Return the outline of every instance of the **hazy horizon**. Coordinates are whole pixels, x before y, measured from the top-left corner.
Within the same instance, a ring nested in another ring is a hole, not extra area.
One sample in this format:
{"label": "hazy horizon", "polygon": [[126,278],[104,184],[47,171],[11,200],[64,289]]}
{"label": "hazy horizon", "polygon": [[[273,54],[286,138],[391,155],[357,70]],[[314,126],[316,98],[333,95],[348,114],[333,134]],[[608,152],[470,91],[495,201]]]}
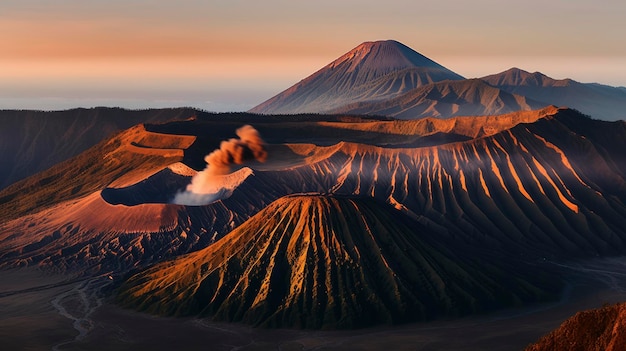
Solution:
{"label": "hazy horizon", "polygon": [[296,83],[362,42],[389,39],[397,40],[467,78],[480,77],[516,67],[532,72],[539,71],[557,79],[569,78],[583,82],[594,82],[615,86],[626,86],[626,46],[620,45],[626,25],[621,18],[626,11],[626,4],[618,1],[556,1],[546,4],[537,0],[503,4],[494,0],[466,1],[415,2],[396,0],[383,4],[373,1],[345,1],[338,4],[327,0],[313,3],[296,3],[273,0],[260,3],[187,0],[179,2],[137,0],[129,3],[117,0],[104,2],[65,0],[52,3],[41,0],[9,0],[0,4],[0,37],[4,43],[0,58],[0,108],[55,110],[77,107],[114,106],[137,108],[191,106],[211,111],[241,111],[249,109]]}

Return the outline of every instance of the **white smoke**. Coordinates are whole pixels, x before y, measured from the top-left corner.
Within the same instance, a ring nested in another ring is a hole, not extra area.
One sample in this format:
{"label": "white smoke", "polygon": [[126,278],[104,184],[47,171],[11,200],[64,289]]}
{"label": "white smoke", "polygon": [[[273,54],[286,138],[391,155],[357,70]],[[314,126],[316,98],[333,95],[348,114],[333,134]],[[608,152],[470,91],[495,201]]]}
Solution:
{"label": "white smoke", "polygon": [[237,186],[253,173],[250,168],[243,168],[231,174],[232,165],[241,165],[249,161],[255,160],[261,162],[265,162],[267,158],[267,153],[264,142],[257,130],[249,125],[245,125],[235,131],[239,139],[234,138],[226,141],[222,141],[219,148],[204,157],[208,166],[193,177],[191,182],[183,192],[179,192],[172,201],[172,203],[184,205],[205,205],[215,201],[229,197]]}

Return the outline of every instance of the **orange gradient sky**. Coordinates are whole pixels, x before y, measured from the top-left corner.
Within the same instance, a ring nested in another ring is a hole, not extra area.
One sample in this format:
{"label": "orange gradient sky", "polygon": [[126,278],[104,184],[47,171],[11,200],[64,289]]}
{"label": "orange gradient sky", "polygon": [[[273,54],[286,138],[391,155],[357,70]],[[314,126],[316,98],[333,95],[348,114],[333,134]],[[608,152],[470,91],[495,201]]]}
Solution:
{"label": "orange gradient sky", "polygon": [[626,2],[619,0],[564,0],[511,2],[498,0],[378,1],[299,1],[183,0],[179,1],[117,0],[3,0],[0,7],[0,108],[58,109],[75,107],[118,106],[133,108],[176,106],[192,106],[215,111],[246,110],[290,86],[364,41],[395,39],[466,77],[477,77],[502,71],[514,66],[531,71],[540,71],[556,78],[571,78],[585,82],[597,82],[617,86],[626,86],[626,21]]}

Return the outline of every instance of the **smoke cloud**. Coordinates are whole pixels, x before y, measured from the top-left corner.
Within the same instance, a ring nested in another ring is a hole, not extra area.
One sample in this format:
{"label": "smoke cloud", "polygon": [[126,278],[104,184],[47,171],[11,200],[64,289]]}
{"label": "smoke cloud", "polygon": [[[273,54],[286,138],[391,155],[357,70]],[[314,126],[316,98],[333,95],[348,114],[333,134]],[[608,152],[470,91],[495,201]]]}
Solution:
{"label": "smoke cloud", "polygon": [[245,125],[235,131],[239,139],[234,138],[226,141],[222,141],[219,148],[206,156],[205,159],[208,165],[205,171],[214,174],[225,174],[229,173],[231,165],[236,164],[240,165],[249,160],[256,160],[261,162],[265,162],[267,158],[267,153],[265,149],[265,144],[257,130],[249,125]]}
{"label": "smoke cloud", "polygon": [[177,204],[188,205],[205,205],[215,201],[229,197],[234,189],[253,173],[251,169],[245,168],[230,174],[233,165],[242,165],[249,161],[265,162],[267,158],[267,152],[265,148],[265,143],[256,129],[249,125],[245,125],[235,131],[238,138],[222,141],[219,148],[204,157],[208,167],[195,175],[185,191],[177,194],[172,202]]}

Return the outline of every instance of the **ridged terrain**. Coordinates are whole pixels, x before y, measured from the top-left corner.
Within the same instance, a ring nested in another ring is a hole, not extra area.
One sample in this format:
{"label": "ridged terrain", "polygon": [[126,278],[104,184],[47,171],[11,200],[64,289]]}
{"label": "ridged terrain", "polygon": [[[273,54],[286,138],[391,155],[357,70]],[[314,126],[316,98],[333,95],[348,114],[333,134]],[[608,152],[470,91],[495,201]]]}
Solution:
{"label": "ridged terrain", "polygon": [[526,348],[526,351],[539,351],[558,350],[581,351],[618,351],[626,349],[626,303],[607,306],[598,309],[580,312],[567,320],[557,329],[541,338],[538,342]]}
{"label": "ridged terrain", "polygon": [[3,205],[0,211],[0,218],[4,221],[52,206],[59,202],[80,198],[102,189],[106,186],[123,186],[133,184],[160,170],[175,162],[182,160],[184,156],[183,150],[189,147],[195,140],[194,136],[160,134],[146,131],[144,125],[138,125],[101,142],[83,153],[67,161],[58,164],[43,172],[7,187],[0,192],[0,201]]}
{"label": "ridged terrain", "polygon": [[362,101],[374,101],[392,98],[421,85],[446,80],[462,79],[464,78],[396,41],[389,41],[365,42],[300,82],[250,110],[250,112],[265,114],[324,113],[351,103]]}
{"label": "ridged terrain", "polygon": [[582,83],[569,79],[555,80],[539,72],[530,73],[517,68],[513,68],[503,72],[480,78],[488,83],[510,93],[522,95],[532,99],[560,106],[565,106],[576,109],[595,118],[607,120],[626,120],[626,90],[594,83]]}
{"label": "ridged terrain", "polygon": [[[142,132],[131,138],[114,138],[70,161],[0,192],[3,205],[0,209],[0,266],[39,265],[61,270],[97,267],[103,271],[123,272],[130,267],[141,267],[166,257],[204,248],[222,237],[278,198],[295,193],[330,193],[373,198],[390,204],[427,227],[442,238],[454,238],[468,246],[506,252],[513,258],[530,261],[547,257],[558,259],[623,253],[626,241],[626,127],[624,122],[604,122],[591,120],[569,109],[537,112],[535,122],[507,127],[506,123],[475,139],[420,148],[380,147],[344,142],[328,146],[305,144],[278,145],[270,148],[267,163],[252,166],[254,173],[235,189],[230,197],[205,206],[179,206],[165,203],[190,181],[189,169],[180,174],[166,168],[168,164],[202,157],[208,152],[199,146],[209,143],[199,139],[219,135],[216,144],[230,132],[247,121],[242,118],[233,123],[235,128],[218,119],[214,122],[195,120],[149,127],[168,141],[167,133],[184,131],[197,134],[196,141],[184,150],[171,150],[172,157],[163,157],[159,149],[134,147],[131,142],[141,139]],[[255,125],[264,137],[278,143],[294,139],[301,141],[357,140],[362,142],[385,135],[401,145],[409,143],[416,136],[377,132],[375,123],[362,130],[344,129],[339,124],[321,127],[318,121],[299,121],[289,125],[271,122],[262,123],[257,119]],[[480,118],[458,119],[456,125],[476,125],[466,130],[470,134],[482,128],[476,127]],[[533,115],[520,118],[510,115],[511,122],[533,122]],[[138,232],[135,223],[153,222]],[[117,221],[109,213],[128,213]],[[432,125],[436,130],[449,128],[442,123]],[[105,223],[113,229],[102,228],[92,223]],[[157,152],[153,154],[140,154],[137,150]],[[432,131],[418,128],[416,134]],[[138,205],[133,207],[112,204]]]}
{"label": "ridged terrain", "polygon": [[0,178],[0,190],[17,181],[49,168],[59,163],[77,155],[117,132],[141,123],[156,123],[188,118],[196,112],[192,109],[128,110],[117,108],[74,109],[65,111],[51,111],[0,110]]}
{"label": "ridged terrain", "polygon": [[392,208],[372,200],[325,196],[303,195],[282,198],[274,202],[219,241],[205,249],[166,263],[159,264],[130,278],[120,289],[118,300],[121,304],[160,314],[213,316],[217,320],[238,321],[261,326],[319,328],[351,328],[383,323],[398,323],[432,318],[439,315],[459,315],[539,298],[543,295],[542,290],[519,278],[489,264],[479,264],[457,256],[443,242],[436,242],[426,227],[402,215]]}
{"label": "ridged terrain", "polygon": [[189,250],[192,244],[177,244],[176,238],[183,233],[178,226],[177,206],[160,204],[153,205],[147,204],[130,208],[111,205],[102,198],[100,190],[106,186],[125,186],[136,183],[163,168],[183,159],[183,149],[188,148],[196,138],[192,136],[159,134],[146,131],[143,125],[138,125],[102,142],[80,155],[39,174],[11,186],[1,192],[0,199],[2,203],[0,231],[0,265],[9,267],[37,265],[53,271],[75,271],[81,274],[126,270],[145,260],[154,260],[176,253],[180,245]]}
{"label": "ridged terrain", "polygon": [[423,117],[479,116],[503,114],[518,111],[524,111],[538,109],[546,106],[546,104],[532,100],[523,96],[510,93],[490,85],[479,79],[470,79],[458,81],[444,81],[417,87],[397,97],[380,101],[367,101],[345,105],[330,112],[337,113],[362,114],[391,116],[402,119],[415,119]]}

